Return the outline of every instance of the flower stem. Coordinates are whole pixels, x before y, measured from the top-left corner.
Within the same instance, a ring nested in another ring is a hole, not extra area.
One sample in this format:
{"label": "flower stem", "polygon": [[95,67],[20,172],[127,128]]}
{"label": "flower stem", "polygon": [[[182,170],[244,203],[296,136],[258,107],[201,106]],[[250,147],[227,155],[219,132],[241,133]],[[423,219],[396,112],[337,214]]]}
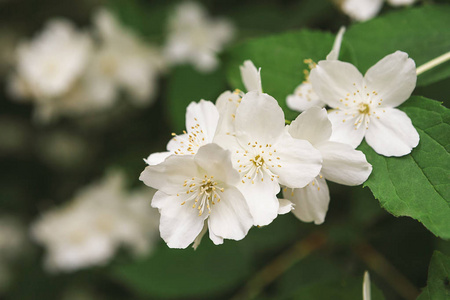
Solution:
{"label": "flower stem", "polygon": [[430,61],[420,66],[416,69],[416,74],[419,75],[449,60],[450,60],[450,52],[448,52],[438,57],[433,59]]}
{"label": "flower stem", "polygon": [[250,279],[244,287],[232,298],[232,300],[253,299],[257,297],[266,286],[276,280],[281,275],[284,273],[296,263],[307,256],[311,253],[325,245],[327,241],[325,235],[321,232],[315,232],[299,241],[282,253]]}

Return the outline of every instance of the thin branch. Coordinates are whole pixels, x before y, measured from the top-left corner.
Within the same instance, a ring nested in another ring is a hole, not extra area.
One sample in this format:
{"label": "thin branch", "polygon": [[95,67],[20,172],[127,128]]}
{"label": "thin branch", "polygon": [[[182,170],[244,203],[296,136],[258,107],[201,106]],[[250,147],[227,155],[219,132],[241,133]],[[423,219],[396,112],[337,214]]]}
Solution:
{"label": "thin branch", "polygon": [[404,298],[410,300],[415,300],[421,292],[401,273],[380,253],[368,243],[362,243],[354,248],[355,253],[376,273],[382,277],[398,294]]}
{"label": "thin branch", "polygon": [[416,69],[416,74],[419,75],[441,64],[449,60],[450,60],[450,52],[448,52],[444,54],[424,64],[420,66]]}
{"label": "thin branch", "polygon": [[326,244],[326,238],[322,232],[315,232],[299,241],[291,247],[282,253],[250,279],[244,287],[232,298],[232,300],[253,299],[258,296],[265,287],[277,279],[277,278],[302,259],[306,257],[311,253],[320,248]]}

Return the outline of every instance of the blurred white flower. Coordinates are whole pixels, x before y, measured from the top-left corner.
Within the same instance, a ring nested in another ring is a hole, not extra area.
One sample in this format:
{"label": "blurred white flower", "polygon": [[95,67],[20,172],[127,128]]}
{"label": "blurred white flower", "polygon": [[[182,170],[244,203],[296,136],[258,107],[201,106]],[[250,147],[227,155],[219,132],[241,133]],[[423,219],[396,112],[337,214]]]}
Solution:
{"label": "blurred white flower", "polygon": [[[346,14],[352,19],[359,22],[366,21],[375,17],[380,11],[384,3],[384,0],[346,0],[338,2],[342,11]],[[387,0],[388,3],[393,6],[404,6],[413,4],[417,0]]]}
{"label": "blurred white flower", "polygon": [[91,49],[91,40],[88,34],[81,32],[77,32],[72,23],[66,20],[58,20],[49,21],[42,32],[36,36],[32,41],[26,42],[22,42],[17,49],[17,62],[16,75],[12,79],[16,82],[11,85],[16,87],[15,91],[17,96],[27,97],[31,97],[40,102],[50,101],[55,98],[61,96],[69,90],[83,71],[88,61]]}
{"label": "blurred white flower", "polygon": [[45,267],[50,271],[71,271],[89,266],[105,264],[114,254],[117,248],[122,245],[127,246],[137,253],[143,253],[149,249],[157,231],[156,211],[150,207],[150,202],[145,203],[144,198],[150,199],[152,195],[147,191],[143,194],[134,194],[130,197],[124,186],[124,179],[122,173],[110,173],[100,182],[92,185],[78,192],[74,199],[63,207],[56,208],[43,214],[41,218],[32,225],[31,232],[34,239],[45,246],[47,252],[45,260]]}
{"label": "blurred white flower", "polygon": [[[296,111],[304,111],[310,108],[315,106],[324,107],[325,103],[321,100],[313,90],[312,86],[309,80],[309,71],[304,69],[305,78],[304,82],[297,86],[293,94],[287,96],[286,103],[289,108]],[[327,55],[326,60],[338,60],[339,55],[342,41],[345,31],[345,27],[341,27],[335,39],[331,52]],[[311,70],[317,65],[310,59],[305,59],[304,62],[308,64],[309,70]]]}
{"label": "blurred white flower", "polygon": [[346,143],[356,148],[365,137],[367,143],[379,154],[386,156],[402,156],[410,153],[412,149],[418,145],[419,136],[410,119],[405,113],[395,108],[407,100],[415,88],[417,78],[415,64],[406,52],[397,51],[394,53],[386,56],[369,69],[364,76],[350,63],[338,61],[322,61],[311,71],[310,80],[315,91],[326,104],[333,108],[328,115],[333,127],[331,141]]}
{"label": "blurred white flower", "polygon": [[301,114],[293,121],[289,127],[289,132],[292,137],[309,141],[321,153],[323,160],[321,172],[313,181],[303,188],[293,189],[284,189],[283,192],[284,197],[292,202],[296,206],[292,213],[304,222],[313,222],[319,224],[323,223],[327,212],[330,199],[329,191],[325,179],[341,184],[353,186],[361,184],[366,181],[372,170],[372,166],[368,163],[364,154],[360,151],[355,150],[351,145],[329,141],[332,131],[332,125],[327,116],[326,110],[318,107],[312,107]]}
{"label": "blurred white flower", "polygon": [[168,35],[164,53],[171,64],[177,64],[188,63],[193,64],[198,71],[205,72],[209,72],[213,70],[218,66],[219,62],[216,56],[232,38],[234,33],[234,29],[230,22],[224,19],[213,19],[208,16],[204,8],[195,2],[184,2],[177,6],[174,13],[170,18],[168,28]]}
{"label": "blurred white flower", "polygon": [[165,63],[162,56],[157,48],[146,43],[130,30],[122,26],[116,18],[108,10],[102,9],[95,14],[94,19],[95,28],[101,44],[94,54],[86,75],[90,84],[91,90],[99,99],[114,100],[117,96],[120,89],[128,93],[136,104],[149,104],[155,97],[157,88],[156,83],[159,73],[164,69]]}

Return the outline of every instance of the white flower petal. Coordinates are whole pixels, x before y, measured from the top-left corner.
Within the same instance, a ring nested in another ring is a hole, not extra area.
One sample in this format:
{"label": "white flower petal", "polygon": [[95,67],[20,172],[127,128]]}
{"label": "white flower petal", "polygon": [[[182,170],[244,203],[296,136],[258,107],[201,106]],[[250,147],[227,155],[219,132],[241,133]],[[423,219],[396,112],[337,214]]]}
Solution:
{"label": "white flower petal", "polygon": [[199,103],[191,102],[187,108],[186,115],[186,128],[188,132],[198,130],[198,131],[203,130],[203,132],[206,137],[205,143],[211,142],[215,134],[219,118],[219,113],[216,107],[213,102],[202,100]]}
{"label": "white flower petal", "polygon": [[308,141],[293,138],[287,133],[281,137],[279,142],[274,147],[276,148],[277,152],[273,154],[272,162],[267,162],[270,170],[279,176],[278,181],[281,184],[291,188],[298,188],[303,187],[308,184],[311,180],[319,174],[321,168],[322,158],[319,151],[314,148]]}
{"label": "white flower petal", "polygon": [[239,105],[241,98],[242,92],[236,92],[226,91],[220,95],[216,101],[216,106],[218,110],[220,115],[218,124],[216,134],[234,134],[235,130],[235,119],[236,110]]}
{"label": "white flower petal", "polygon": [[206,221],[205,220],[203,227],[203,228],[199,235],[196,237],[192,246],[194,249],[195,250],[197,249],[201,242],[208,229],[208,226]]}
{"label": "white flower petal", "polygon": [[240,66],[240,69],[242,80],[247,91],[248,92],[253,91],[257,91],[261,93],[262,93],[261,77],[260,74],[261,68],[257,69],[251,60],[245,60],[243,66]]}
{"label": "white flower petal", "polygon": [[213,234],[222,238],[237,240],[240,240],[244,238],[253,224],[253,220],[249,210],[249,208],[243,195],[236,187],[229,186],[225,188],[223,193],[220,193],[220,202],[216,202],[212,210],[208,221],[209,223],[209,229]]}
{"label": "white flower petal", "polygon": [[278,199],[279,201],[279,207],[278,214],[281,215],[286,214],[292,211],[293,210],[295,205],[290,201],[286,199]]}
{"label": "white flower petal", "polygon": [[283,132],[285,123],[284,114],[278,103],[274,98],[267,94],[262,94],[258,92],[248,92],[242,99],[241,103],[236,111],[235,127],[237,132],[243,132],[250,136],[253,140],[263,144],[269,143],[273,143],[280,135]]}
{"label": "white flower petal", "polygon": [[160,224],[160,235],[170,248],[185,248],[191,244],[202,231],[207,214],[199,216],[197,210],[187,205],[180,205],[180,197],[168,195],[158,190],[153,199],[152,204],[155,208],[156,203],[158,204],[161,215]]}
{"label": "white flower petal", "polygon": [[419,141],[419,136],[410,119],[404,112],[394,108],[386,108],[383,113],[381,109],[377,110],[377,115],[380,119],[372,117],[369,127],[366,134],[366,141],[377,153],[386,156],[402,156],[410,153],[412,149],[418,145]]}
{"label": "white flower petal", "polygon": [[417,79],[415,62],[410,58],[408,58],[408,53],[397,51],[394,53],[386,56],[369,69],[366,73],[364,78],[365,84],[368,88],[370,94],[374,91],[379,94],[375,100],[382,99],[382,103],[383,107],[396,107],[408,99],[415,88]]}
{"label": "white flower petal", "polygon": [[371,300],[371,283],[369,273],[367,270],[364,274],[363,287],[363,300]]}
{"label": "white flower petal", "polygon": [[206,171],[207,174],[214,174],[214,179],[229,184],[234,185],[238,183],[240,177],[237,171],[233,168],[231,160],[231,152],[222,148],[218,144],[210,143],[199,148],[197,153],[194,158],[196,164]]}
{"label": "white flower petal", "polygon": [[317,94],[313,91],[311,83],[307,82],[304,82],[298,86],[295,90],[293,94],[289,95],[286,100],[286,103],[289,108],[295,111],[304,111],[310,108],[310,107],[317,106],[321,107],[325,106],[325,103],[321,101]]}
{"label": "white flower petal", "polygon": [[[335,60],[328,61],[320,61],[316,67],[311,70],[309,79],[312,85],[314,91],[323,102],[334,108],[344,107],[344,104],[340,100],[345,99],[349,93],[352,93],[355,88],[359,88],[363,86],[363,77],[356,67],[349,63]],[[352,106],[352,102],[346,104]]]}
{"label": "white flower petal", "polygon": [[162,152],[154,153],[150,154],[148,158],[143,160],[149,165],[156,165],[163,162],[164,160],[172,154],[172,153],[168,151],[166,152]]}
{"label": "white flower petal", "polygon": [[330,140],[351,145],[355,149],[362,141],[366,132],[366,124],[359,124],[359,127],[354,125],[358,122],[358,116],[353,117],[352,115],[345,115],[345,111],[337,110],[330,110],[328,113],[328,117],[332,124],[332,135]]}
{"label": "white flower petal", "polygon": [[272,181],[268,175],[264,176],[264,181],[256,180],[253,184],[249,181],[239,184],[238,187],[244,196],[246,200],[253,218],[254,225],[261,226],[269,224],[278,216],[279,202],[276,196],[281,188],[276,181]]}
{"label": "white flower petal", "polygon": [[314,185],[310,184],[303,188],[297,189],[287,189],[282,191],[285,198],[290,200],[295,205],[295,209],[292,211],[295,216],[304,222],[313,222],[318,225],[323,223],[328,209],[330,198],[328,187],[324,178],[317,177],[314,181]]}
{"label": "white flower petal", "polygon": [[332,124],[328,118],[327,111],[318,107],[312,107],[298,116],[291,124],[289,127],[289,132],[293,138],[307,140],[313,145],[326,141],[328,141],[331,136],[332,132]]}
{"label": "white flower petal", "polygon": [[216,246],[217,245],[223,244],[223,238],[220,237],[215,235],[210,229],[209,231],[209,237],[213,242]]}
{"label": "white flower petal", "polygon": [[343,36],[345,32],[345,28],[343,25],[336,36],[331,52],[327,55],[326,60],[338,60],[339,55],[342,42]]}
{"label": "white flower petal", "polygon": [[192,177],[198,172],[198,168],[194,161],[193,156],[171,155],[165,161],[157,165],[151,166],[147,166],[140,175],[139,179],[144,182],[148,186],[157,189],[169,194],[176,193],[182,188],[185,180]]}
{"label": "white flower petal", "polygon": [[359,185],[366,181],[372,170],[372,166],[367,161],[365,155],[360,151],[356,150],[355,151],[351,145],[335,142],[328,141],[315,146],[321,152],[323,159],[323,164],[321,174],[328,180],[345,185]]}

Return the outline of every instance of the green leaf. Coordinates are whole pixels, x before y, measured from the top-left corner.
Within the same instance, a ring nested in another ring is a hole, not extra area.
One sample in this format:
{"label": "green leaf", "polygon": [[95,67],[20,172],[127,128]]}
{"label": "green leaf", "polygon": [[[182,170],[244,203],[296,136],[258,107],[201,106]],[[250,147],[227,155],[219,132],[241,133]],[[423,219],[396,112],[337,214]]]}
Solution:
{"label": "green leaf", "polygon": [[[364,23],[356,24],[350,27],[344,36],[344,40],[350,43],[354,50],[358,69],[363,73],[383,57],[398,50],[407,52],[411,58],[415,60],[417,67],[449,51],[450,49],[450,23],[450,5],[433,5],[396,11]],[[450,61],[425,73],[418,77],[417,86],[423,86],[450,77]]]}
{"label": "green leaf", "polygon": [[[286,104],[286,99],[287,95],[292,94],[294,90],[304,79],[303,70],[308,69],[303,60],[309,58],[316,62],[324,59],[331,50],[335,36],[329,33],[317,32],[304,30],[297,32],[289,33],[252,40],[234,47],[227,54],[225,58],[227,63],[227,73],[230,84],[234,88],[244,89],[241,78],[239,67],[246,59],[251,59],[257,68],[261,67],[262,86],[264,91],[277,99],[285,114],[286,119],[292,120],[299,114],[289,109]],[[342,49],[342,58],[347,54],[344,42]]]}
{"label": "green leaf", "polygon": [[450,139],[448,134],[450,127],[450,111],[438,102],[422,97],[414,96],[399,108],[410,117],[420,136],[419,145],[408,155],[399,158],[395,157],[386,157],[379,155],[364,142],[359,148],[366,154],[367,160],[373,165],[373,172],[364,185],[369,187],[384,208],[395,216],[409,216],[419,221],[437,236],[447,239],[450,239],[450,224],[449,220],[450,212],[450,157],[448,152],[450,148]]}
{"label": "green leaf", "polygon": [[115,266],[112,271],[112,276],[131,288],[138,294],[144,297],[165,298],[182,298],[203,297],[217,295],[238,285],[249,276],[250,269],[250,254],[241,248],[237,242],[227,241],[222,245],[214,246],[206,236],[196,251],[191,248],[182,250],[170,249],[164,245],[146,259],[132,263]]}
{"label": "green leaf", "polygon": [[226,90],[226,82],[223,70],[219,69],[211,73],[200,73],[192,68],[191,66],[180,66],[173,69],[168,83],[167,104],[166,110],[170,117],[175,131],[179,132],[185,129],[185,115],[187,106],[193,101],[197,102],[202,99],[209,100],[214,102],[220,94]]}
{"label": "green leaf", "polygon": [[427,286],[416,300],[439,300],[450,299],[450,285],[449,281],[450,271],[450,257],[446,256],[439,251],[435,251],[432,257],[429,269],[427,284]]}
{"label": "green leaf", "polygon": [[[300,288],[296,290],[293,297],[289,297],[288,299],[299,299],[322,300],[361,300],[362,298],[363,282],[362,275],[360,279],[352,278],[339,280],[339,281],[324,281],[300,287]],[[385,298],[382,293],[372,282],[371,287],[371,300],[381,300]]]}

